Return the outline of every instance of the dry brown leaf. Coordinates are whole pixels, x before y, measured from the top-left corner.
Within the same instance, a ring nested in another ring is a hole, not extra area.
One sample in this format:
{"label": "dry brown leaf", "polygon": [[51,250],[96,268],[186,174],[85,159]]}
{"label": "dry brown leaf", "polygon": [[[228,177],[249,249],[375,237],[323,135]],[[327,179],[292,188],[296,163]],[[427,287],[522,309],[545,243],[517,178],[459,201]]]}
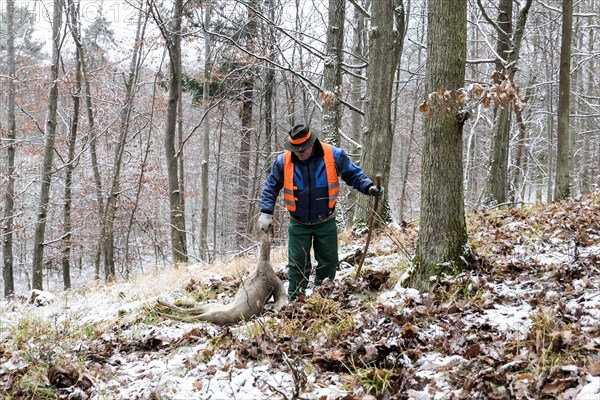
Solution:
{"label": "dry brown leaf", "polygon": [[402,328],[402,337],[409,338],[413,338],[417,336],[418,332],[416,327],[410,323],[406,323]]}
{"label": "dry brown leaf", "polygon": [[490,106],[490,100],[488,96],[483,96],[480,101],[484,109],[488,109]]}
{"label": "dry brown leaf", "polygon": [[192,385],[193,388],[198,390],[202,389],[204,385],[202,381],[196,380],[198,381],[193,382]]}
{"label": "dry brown leaf", "polygon": [[591,375],[595,377],[600,376],[600,361],[597,361],[591,364],[586,367],[587,370],[590,374]]}
{"label": "dry brown leaf", "polygon": [[477,97],[480,97],[482,94],[484,90],[482,86],[478,84],[473,84],[472,86],[472,90],[473,94]]}
{"label": "dry brown leaf", "polygon": [[494,84],[498,84],[502,81],[502,77],[500,73],[501,72],[495,71],[494,72],[491,77]]}
{"label": "dry brown leaf", "polygon": [[524,373],[523,374],[519,374],[515,376],[516,381],[517,380],[521,380],[534,381],[534,377],[532,374]]}
{"label": "dry brown leaf", "polygon": [[577,379],[573,377],[573,378],[557,379],[552,382],[544,385],[542,389],[542,392],[547,395],[557,395],[561,393],[566,389],[570,387]]}
{"label": "dry brown leaf", "polygon": [[465,350],[462,355],[465,359],[468,359],[473,358],[479,355],[481,350],[480,345],[476,343]]}
{"label": "dry brown leaf", "polygon": [[455,99],[456,103],[460,105],[464,104],[467,99],[468,99],[468,94],[463,88],[459,89],[455,92]]}

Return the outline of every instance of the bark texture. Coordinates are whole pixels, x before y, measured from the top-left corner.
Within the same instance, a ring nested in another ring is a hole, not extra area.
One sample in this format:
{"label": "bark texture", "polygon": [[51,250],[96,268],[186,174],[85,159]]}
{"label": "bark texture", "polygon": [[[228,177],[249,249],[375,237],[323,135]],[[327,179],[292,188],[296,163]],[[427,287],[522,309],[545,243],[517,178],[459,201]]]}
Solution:
{"label": "bark texture", "polygon": [[[416,270],[413,276],[412,286],[426,291],[430,284],[430,277],[463,265],[463,258],[466,254],[467,235],[464,208],[462,149],[462,138],[463,122],[460,111],[460,106],[455,102],[453,93],[448,102],[441,106],[430,104],[430,111],[425,117],[425,134],[422,159],[421,217],[416,259]],[[439,92],[440,89],[453,91],[464,86],[466,51],[466,16],[467,4],[466,0],[433,0],[428,3],[428,29],[427,48],[428,54],[426,84],[427,93]]]}
{"label": "bark texture", "polygon": [[325,142],[338,146],[340,141],[340,133],[341,109],[340,96],[342,96],[342,89],[341,66],[343,58],[345,7],[345,0],[330,0],[329,4],[326,55],[324,66],[324,90],[323,97],[324,101],[322,137]]}

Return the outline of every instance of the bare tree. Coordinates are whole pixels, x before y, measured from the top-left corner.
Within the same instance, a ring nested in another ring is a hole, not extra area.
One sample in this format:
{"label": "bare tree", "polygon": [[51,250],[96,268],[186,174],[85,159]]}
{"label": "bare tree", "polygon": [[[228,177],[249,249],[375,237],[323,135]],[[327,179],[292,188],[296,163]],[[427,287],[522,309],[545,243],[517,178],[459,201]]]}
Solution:
{"label": "bare tree", "polygon": [[[590,193],[592,186],[594,183],[594,172],[593,158],[594,150],[592,147],[594,142],[592,133],[594,130],[594,123],[593,118],[588,118],[584,126],[585,130],[582,157],[582,166],[581,191],[585,194]],[[590,61],[590,66],[587,70],[586,78],[587,84],[586,90],[588,96],[592,96],[594,92],[594,86],[595,63],[593,57]],[[588,45],[590,53],[593,53],[595,44],[594,40],[596,36],[594,28],[590,28],[588,32]],[[600,171],[599,170],[596,176],[600,175]],[[596,156],[600,159],[600,153]]]}
{"label": "bare tree", "polygon": [[569,158],[570,154],[569,145],[569,129],[570,95],[571,79],[570,75],[571,57],[572,28],[573,22],[573,0],[563,0],[562,5],[562,33],[560,59],[558,113],[557,140],[557,152],[556,175],[554,198],[555,202],[567,199],[570,195],[570,187]]}
{"label": "bare tree", "polygon": [[49,79],[50,90],[48,96],[43,162],[40,180],[40,186],[33,249],[32,272],[32,289],[43,290],[43,270],[45,239],[45,232],[50,199],[50,188],[53,171],[54,147],[57,129],[58,87],[58,82],[60,58],[62,43],[62,34],[61,36],[63,4],[62,0],[54,0],[53,5],[52,36],[52,54]]}
{"label": "bare tree", "polygon": [[110,190],[105,206],[103,214],[103,222],[102,226],[104,230],[102,237],[104,238],[103,246],[104,250],[105,276],[107,280],[112,280],[116,277],[114,247],[114,228],[117,211],[117,202],[121,189],[121,172],[123,160],[123,156],[128,139],[130,128],[130,121],[133,110],[136,88],[140,67],[140,60],[143,47],[143,39],[148,16],[142,9],[143,4],[141,4],[137,22],[136,35],[133,46],[132,58],[130,62],[128,75],[125,84],[125,97],[120,115],[119,138],[115,147],[115,152],[113,160],[112,175]]}
{"label": "bare tree", "polygon": [[[368,81],[367,90],[368,103],[365,118],[365,128],[363,132],[364,149],[362,153],[362,166],[366,173],[372,177],[381,173],[384,187],[388,184],[391,165],[393,134],[391,127],[391,102],[394,76],[400,60],[404,37],[405,16],[403,0],[393,1],[374,1],[372,5],[372,27],[369,34],[369,64],[367,68],[367,77]],[[363,222],[367,221],[370,209],[369,204],[370,198],[362,196],[356,215],[358,221]],[[382,210],[383,219],[389,219],[389,208],[384,198]]]}
{"label": "bare tree", "polygon": [[212,3],[209,2],[204,5],[204,52],[205,56],[204,69],[203,96],[202,103],[205,111],[203,132],[202,133],[202,153],[201,176],[201,207],[200,230],[200,259],[205,261],[209,260],[208,233],[209,209],[210,204],[209,193],[209,172],[210,150],[210,132],[211,128],[210,119],[208,115],[210,104],[210,89],[212,80],[211,76],[212,72],[212,38],[209,32],[211,20],[212,7]]}
{"label": "bare tree", "polygon": [[[88,124],[87,141],[93,175],[98,219],[101,220],[104,212],[104,203],[102,177],[98,161],[97,138],[95,115],[95,110],[89,73],[87,59],[88,59],[81,35],[81,27],[74,28],[75,24],[80,24],[80,15],[73,15],[70,25],[73,38],[76,46],[76,50],[80,65],[83,83],[83,91],[85,102],[86,115]],[[95,279],[100,279],[101,257],[103,252],[104,234],[104,226],[102,226],[99,232],[95,258]],[[79,7],[78,3],[75,7]],[[105,277],[107,272],[105,269]]]}
{"label": "bare tree", "polygon": [[[65,290],[71,288],[71,264],[72,242],[72,211],[73,201],[72,196],[73,174],[75,168],[76,160],[75,150],[79,124],[80,102],[83,86],[81,52],[76,50],[75,55],[75,87],[72,95],[73,101],[73,108],[72,115],[69,127],[68,150],[67,161],[65,167],[65,181],[64,194],[63,217],[63,227],[61,261],[63,276],[63,285]],[[75,4],[73,0],[68,0],[66,13],[67,19],[67,23],[74,37],[79,37],[80,28],[78,19],[79,13],[78,4]]]}
{"label": "bare tree", "polygon": [[183,0],[175,0],[172,16],[169,24],[163,21],[157,5],[149,3],[153,17],[158,26],[165,41],[169,57],[170,72],[169,83],[169,93],[167,109],[167,118],[164,141],[168,176],[168,183],[170,210],[170,232],[173,261],[177,263],[181,262],[185,263],[188,259],[186,245],[185,218],[182,203],[182,190],[179,179],[179,154],[176,150],[178,147],[176,141],[178,108],[181,82],[181,33],[183,9]]}
{"label": "bare tree", "polygon": [[[365,46],[366,39],[365,28],[369,15],[365,13],[366,9],[357,4],[354,6],[353,41],[353,57],[352,62],[357,65],[365,64],[366,49]],[[355,162],[360,160],[362,152],[362,148],[360,145],[362,135],[363,115],[356,111],[351,111],[351,123],[350,134],[352,142],[349,153],[351,159]],[[364,91],[366,87],[364,67],[357,70],[352,78],[352,90],[351,95],[352,101],[357,107],[362,108]],[[345,200],[346,208],[346,216],[345,229],[352,229],[357,206],[358,193],[354,190],[349,190]]]}
{"label": "bare tree", "polygon": [[[248,199],[250,188],[250,184],[249,180],[251,175],[250,164],[250,156],[252,136],[257,132],[253,125],[253,110],[255,83],[254,69],[251,63],[255,60],[251,60],[246,67],[245,75],[242,82],[240,118],[241,122],[240,133],[240,140],[237,183],[238,182],[237,194],[240,204],[249,204]],[[243,28],[243,34],[245,41],[245,51],[250,55],[254,54],[257,35],[256,8],[257,4],[256,0],[251,0],[250,5],[247,9],[247,17],[245,26]],[[246,206],[238,206],[237,214],[236,245],[244,247],[247,242],[247,233],[249,232],[248,215],[248,210]]]}
{"label": "bare tree", "polygon": [[[527,19],[532,0],[527,0],[519,13],[519,17],[514,33],[512,28],[513,0],[499,0],[499,14],[496,22],[491,20],[480,0],[477,0],[479,7],[487,21],[494,26],[498,36],[496,55],[496,70],[512,82],[517,70],[517,64],[520,54],[521,44]],[[506,203],[508,194],[508,161],[509,155],[510,107],[497,107],[495,111],[495,118],[493,132],[492,152],[490,154],[490,170],[486,189],[487,193],[484,202],[488,204]]]}
{"label": "bare tree", "polygon": [[15,152],[16,130],[15,103],[16,87],[15,30],[14,24],[15,6],[15,0],[8,0],[6,11],[7,37],[7,62],[8,66],[7,115],[6,158],[6,173],[7,181],[4,193],[4,218],[2,230],[3,277],[4,285],[4,296],[7,297],[14,295],[14,268],[13,245],[15,182]]}

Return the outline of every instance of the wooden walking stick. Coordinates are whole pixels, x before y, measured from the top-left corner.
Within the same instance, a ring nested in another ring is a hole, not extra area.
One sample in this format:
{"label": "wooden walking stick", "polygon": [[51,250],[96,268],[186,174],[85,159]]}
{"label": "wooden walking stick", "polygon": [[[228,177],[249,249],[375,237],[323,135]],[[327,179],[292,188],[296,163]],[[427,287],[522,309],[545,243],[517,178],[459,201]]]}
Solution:
{"label": "wooden walking stick", "polygon": [[[376,215],[380,196],[376,196],[374,200],[373,207],[369,217],[368,226],[368,231],[366,243],[359,264],[356,274],[356,278],[360,277],[361,270],[365,259],[367,254],[368,249],[372,234],[374,220]],[[381,190],[381,175],[377,173],[376,178],[376,187]]]}

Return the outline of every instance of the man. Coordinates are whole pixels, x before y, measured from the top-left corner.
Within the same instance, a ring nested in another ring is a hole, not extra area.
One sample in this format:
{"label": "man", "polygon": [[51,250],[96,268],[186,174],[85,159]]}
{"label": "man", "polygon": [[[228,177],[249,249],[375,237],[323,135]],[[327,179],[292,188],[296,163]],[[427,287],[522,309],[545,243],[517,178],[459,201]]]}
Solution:
{"label": "man", "polygon": [[350,186],[362,193],[373,196],[382,196],[383,188],[377,188],[358,166],[354,165],[343,150],[319,141],[315,132],[311,131],[308,126],[300,124],[293,127],[285,144],[286,151],[277,157],[265,182],[261,197],[261,214],[258,221],[259,228],[266,231],[272,225],[272,217],[279,192],[283,189],[284,203],[290,214],[290,223],[288,229],[288,296],[291,301],[305,294],[311,272],[311,262],[310,251],[312,245],[317,263],[314,285],[318,287],[325,278],[334,279],[338,263],[338,243],[335,208],[339,190],[338,175]]}

